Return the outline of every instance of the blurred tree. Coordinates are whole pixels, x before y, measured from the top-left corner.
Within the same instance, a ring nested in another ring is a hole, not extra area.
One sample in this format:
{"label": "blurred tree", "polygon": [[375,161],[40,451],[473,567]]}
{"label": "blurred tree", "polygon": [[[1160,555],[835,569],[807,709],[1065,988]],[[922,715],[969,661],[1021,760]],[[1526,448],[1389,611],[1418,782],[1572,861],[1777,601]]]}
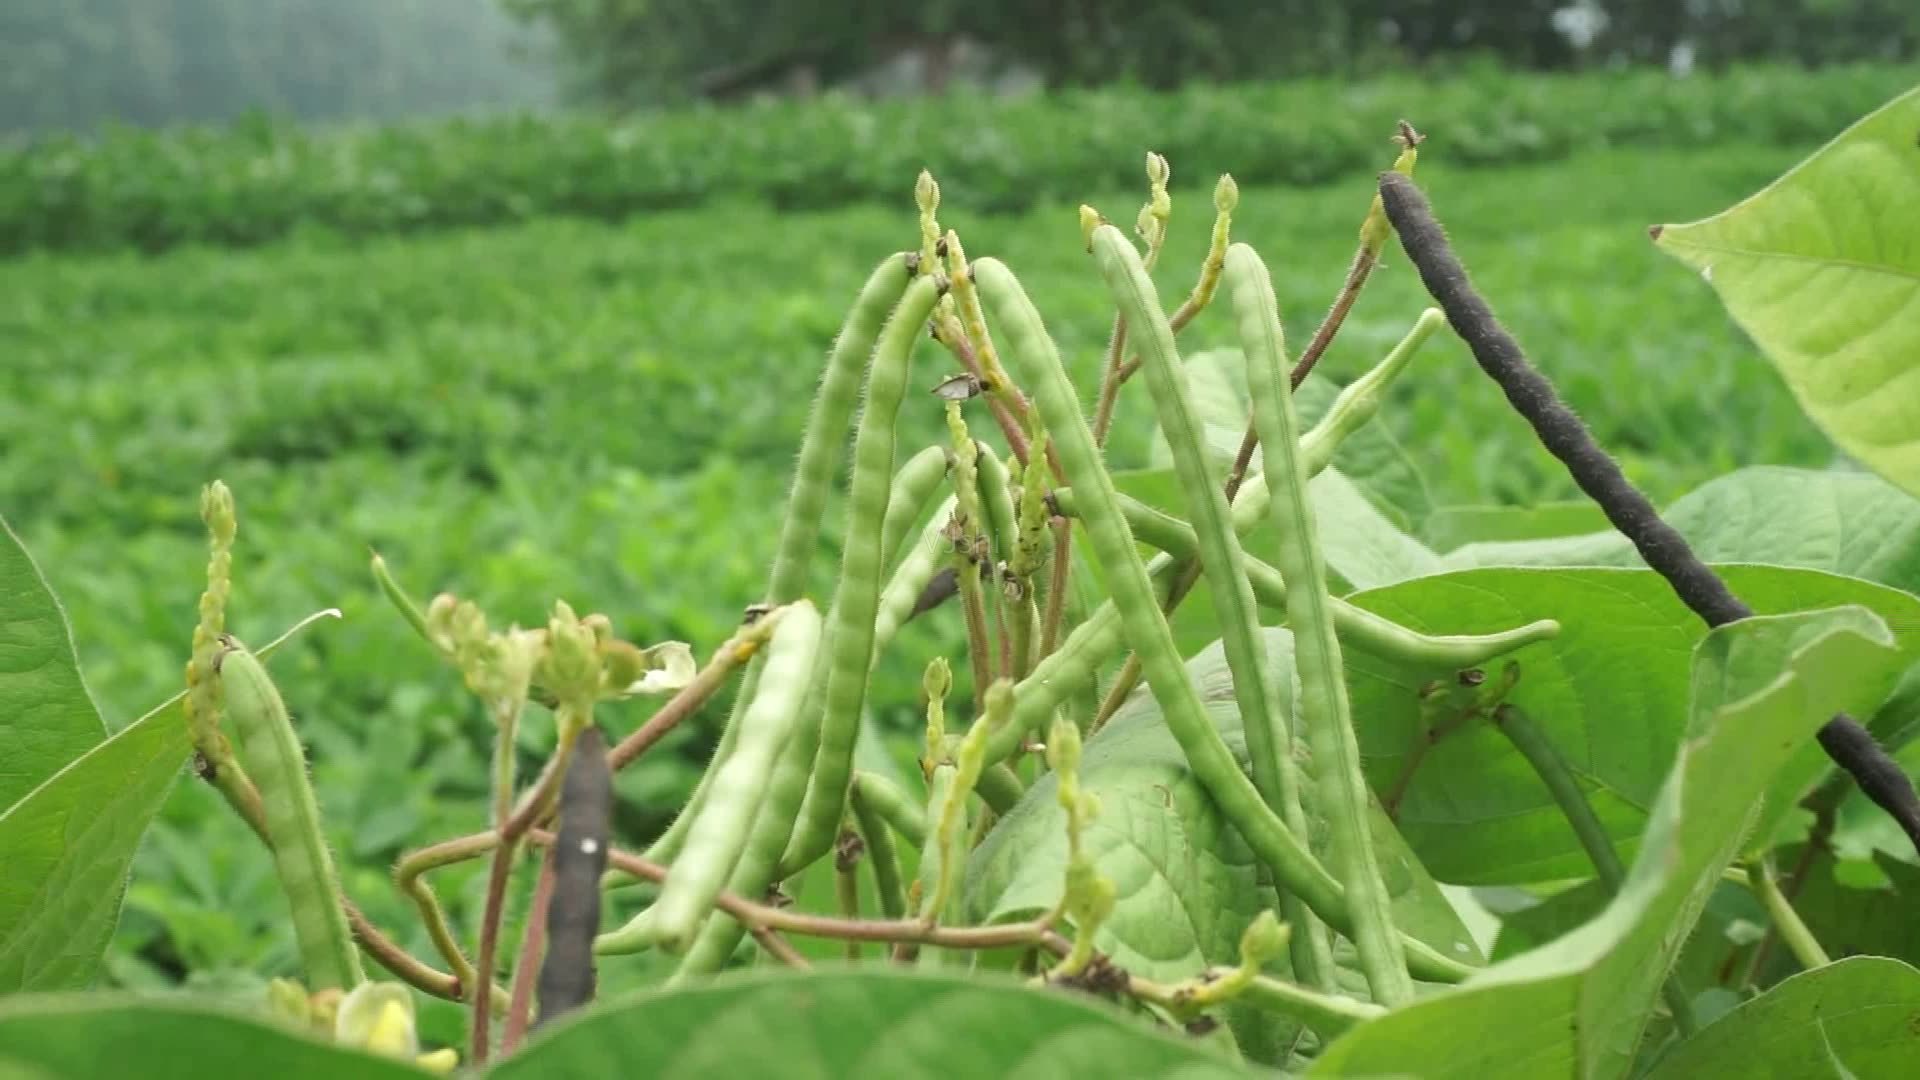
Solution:
{"label": "blurred tree", "polygon": [[976,42],[1001,60],[1027,66],[1050,87],[1126,80],[1160,88],[1186,82],[1362,72],[1388,65],[1433,63],[1475,54],[1523,69],[1549,69],[1617,62],[1667,64],[1682,56],[1704,65],[1759,58],[1815,63],[1857,59],[1903,59],[1920,54],[1920,0],[1288,0],[1249,4],[1235,0],[930,0],[906,5],[880,0],[831,3],[767,0],[500,0],[518,18],[551,28],[573,64],[567,85],[574,97],[624,106],[841,84],[904,50],[919,51],[930,88],[942,87],[957,40]]}
{"label": "blurred tree", "polygon": [[354,118],[382,119],[476,108],[539,104],[553,99],[552,78],[543,65],[515,55],[514,46],[530,35],[489,0],[0,0],[0,131],[89,127],[108,120],[137,124],[224,120],[255,109],[313,119]]}

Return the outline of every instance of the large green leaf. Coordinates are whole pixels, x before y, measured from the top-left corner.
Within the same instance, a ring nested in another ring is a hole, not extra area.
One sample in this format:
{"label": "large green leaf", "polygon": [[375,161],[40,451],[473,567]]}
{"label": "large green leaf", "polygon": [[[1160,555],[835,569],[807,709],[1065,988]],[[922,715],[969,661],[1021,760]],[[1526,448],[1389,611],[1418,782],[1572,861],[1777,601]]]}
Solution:
{"label": "large green leaf", "polygon": [[[1272,892],[1261,881],[1252,854],[1190,771],[1179,745],[1168,732],[1151,695],[1135,695],[1085,747],[1081,769],[1081,785],[1100,799],[1100,814],[1083,838],[1089,852],[1118,887],[1117,905],[1096,939],[1120,966],[1145,977],[1170,981],[1192,976],[1208,965],[1236,962],[1240,935],[1255,914],[1276,904]],[[1054,777],[1049,773],[1032,786],[1020,804],[997,825],[969,862],[964,894],[970,919],[1002,921],[1033,916],[1053,907],[1062,892],[1067,838]],[[1479,962],[1479,949],[1456,912],[1377,806],[1371,823],[1384,877],[1393,899],[1397,926],[1465,962]],[[1212,719],[1244,769],[1247,763],[1242,727],[1222,649],[1216,643],[1187,664]],[[1292,634],[1271,628],[1262,634],[1275,670],[1292,671]],[[1314,808],[1311,762],[1303,762],[1302,792],[1315,837],[1325,837],[1322,821]],[[1282,682],[1283,709],[1291,713],[1292,679]],[[1354,974],[1349,989],[1364,996],[1366,982]],[[1235,1026],[1244,1043],[1247,1029]]]}
{"label": "large green leaf", "polygon": [[[1350,685],[1367,778],[1383,798],[1404,787],[1396,809],[1400,830],[1436,878],[1460,884],[1521,883],[1581,878],[1591,873],[1591,863],[1536,774],[1501,734],[1479,719],[1469,719],[1434,742],[1427,733],[1463,712],[1470,696],[1484,704],[1499,684],[1502,663],[1518,664],[1518,681],[1504,699],[1526,709],[1563,756],[1607,830],[1625,852],[1642,832],[1685,725],[1692,657],[1706,629],[1653,571],[1598,568],[1484,568],[1425,577],[1354,595],[1353,602],[1420,630],[1448,634],[1493,632],[1540,618],[1558,618],[1563,628],[1557,637],[1527,646],[1492,666],[1485,684],[1472,692],[1454,687],[1422,704],[1421,689],[1439,673],[1391,665],[1357,652],[1348,655]],[[1856,603],[1877,612],[1894,631],[1902,664],[1920,659],[1920,599],[1885,586],[1815,570],[1736,565],[1716,567],[1734,591],[1763,615]]]}
{"label": "large green leaf", "polygon": [[1771,645],[1781,661],[1769,676],[1743,663],[1739,680],[1703,673],[1673,769],[1659,791],[1647,834],[1620,893],[1599,917],[1553,944],[1492,966],[1452,991],[1427,998],[1355,1029],[1333,1043],[1314,1066],[1314,1076],[1409,1070],[1427,1078],[1617,1078],[1629,1071],[1660,985],[1726,866],[1741,850],[1756,802],[1835,711],[1869,708],[1892,684],[1898,660],[1891,633],[1869,611],[1853,607],[1745,620],[1713,630],[1710,639],[1754,638],[1735,651],[1713,642],[1698,650],[1702,668],[1717,668],[1721,657]]}
{"label": "large green leaf", "polygon": [[963,976],[883,966],[796,973],[775,969],[736,972],[687,990],[648,993],[583,1011],[535,1034],[520,1052],[489,1070],[487,1077],[568,1080],[634,1075],[665,1080],[722,1076],[838,1079],[851,1077],[942,1080],[955,1075],[1040,1078],[1113,1076],[1250,1077],[1260,1074],[1193,1041],[1150,1029],[1138,1020],[1077,993],[1026,988],[1010,978],[979,973]]}
{"label": "large green leaf", "polygon": [[11,1066],[47,1080],[98,1080],[105,1077],[137,1077],[141,1080],[248,1080],[269,1076],[277,1080],[406,1080],[433,1075],[409,1064],[321,1042],[266,1019],[177,1001],[125,999],[119,996],[38,995],[0,1002],[0,1068]]}
{"label": "large green leaf", "polygon": [[190,743],[179,708],[165,708],[135,722],[70,763],[0,815],[0,968],[0,993],[77,988],[89,985],[117,921],[131,860],[140,840],[189,754]]}
{"label": "large green leaf", "polygon": [[0,807],[10,806],[70,761],[105,737],[105,728],[83,682],[64,613],[31,558],[4,520],[0,520]]}
{"label": "large green leaf", "polygon": [[[1663,514],[1705,561],[1779,564],[1829,570],[1920,593],[1920,502],[1871,473],[1755,465],[1715,479],[1675,501]],[[1552,538],[1466,544],[1442,557],[1449,567],[1508,565],[1574,565],[1645,566],[1629,541],[1603,524],[1600,529]]]}
{"label": "large green leaf", "polygon": [[1920,1008],[1920,970],[1889,957],[1851,957],[1789,978],[1756,999],[1739,1006],[1672,1051],[1649,1073],[1649,1080],[1797,1080],[1804,1077],[1842,1076],[1836,1063],[1863,1080],[1913,1076],[1920,1061],[1920,1035],[1915,1032],[1916,1008]]}
{"label": "large green leaf", "polygon": [[1706,276],[1733,318],[1775,364],[1808,415],[1844,449],[1911,493],[1920,494],[1920,284],[1920,123],[1919,85],[1868,115],[1764,189],[1711,218],[1655,230],[1657,246]]}

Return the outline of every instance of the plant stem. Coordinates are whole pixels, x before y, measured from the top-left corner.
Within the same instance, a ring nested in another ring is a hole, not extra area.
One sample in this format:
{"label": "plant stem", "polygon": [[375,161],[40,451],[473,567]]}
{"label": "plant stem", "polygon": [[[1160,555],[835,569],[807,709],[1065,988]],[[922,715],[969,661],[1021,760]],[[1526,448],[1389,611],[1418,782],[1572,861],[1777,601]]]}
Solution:
{"label": "plant stem", "polygon": [[[746,926],[827,939],[867,942],[906,942],[958,949],[992,949],[1036,944],[1063,955],[1071,948],[1044,920],[980,927],[953,927],[936,925],[917,919],[879,920],[848,920],[805,913],[752,902],[726,891],[716,900],[716,906]],[[664,880],[668,868],[616,849],[610,853],[610,861],[635,877],[656,882]],[[535,832],[534,837],[539,842],[542,834]]]}
{"label": "plant stem", "polygon": [[1059,644],[1064,622],[1072,559],[1072,522],[1056,515],[1052,521],[1055,535],[1052,553],[1052,563],[1041,630],[1040,646],[1036,656],[1036,662],[1051,656]]}
{"label": "plant stem", "polygon": [[757,620],[738,632],[718,649],[709,663],[644,723],[617,743],[608,753],[609,766],[617,772],[643,754],[680,723],[698,711],[725,683],[734,670],[756,655],[768,639],[773,628],[760,626],[763,620]]}
{"label": "plant stem", "polygon": [[[1380,191],[1386,213],[1425,286],[1480,364],[1578,485],[1633,545],[1647,565],[1663,576],[1678,597],[1711,628],[1749,617],[1752,613],[1625,476],[1615,461],[1600,447],[1579,417],[1561,402],[1551,382],[1531,364],[1518,343],[1473,286],[1419,188],[1406,177],[1391,171],[1380,176]],[[1893,818],[1920,852],[1920,803],[1911,780],[1856,720],[1838,713],[1819,730],[1818,741],[1829,757],[1856,780],[1863,792]]]}
{"label": "plant stem", "polygon": [[[860,916],[860,903],[858,870],[863,843],[858,833],[844,827],[837,842],[834,871],[837,910],[842,918],[857,921]],[[846,941],[844,958],[850,962],[858,962],[864,957],[860,941]]]}
{"label": "plant stem", "polygon": [[[1556,748],[1525,711],[1511,704],[1501,704],[1492,714],[1493,725],[1502,732],[1538,775],[1588,855],[1598,878],[1610,895],[1618,893],[1625,879],[1625,870],[1604,827]],[[1674,973],[1662,985],[1662,995],[1678,1029],[1684,1036],[1698,1030],[1690,999]]]}
{"label": "plant stem", "polygon": [[1831,959],[1782,892],[1770,856],[1762,855],[1748,862],[1748,876],[1750,885],[1766,907],[1773,923],[1774,928],[1804,969],[1811,970],[1830,964]]}
{"label": "plant stem", "polygon": [[510,998],[501,1040],[501,1055],[510,1055],[524,1038],[531,1021],[536,978],[546,941],[546,920],[554,889],[554,848],[548,847],[527,914],[526,927],[514,968]]}

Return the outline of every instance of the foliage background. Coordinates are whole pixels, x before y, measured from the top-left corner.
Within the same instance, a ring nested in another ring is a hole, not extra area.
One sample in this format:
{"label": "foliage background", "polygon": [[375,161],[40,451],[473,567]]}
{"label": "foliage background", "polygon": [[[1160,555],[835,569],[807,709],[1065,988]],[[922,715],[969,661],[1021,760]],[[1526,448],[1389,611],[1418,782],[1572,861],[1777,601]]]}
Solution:
{"label": "foliage background", "polygon": [[[1271,253],[1289,332],[1302,339],[1336,291],[1393,120],[1405,115],[1432,135],[1419,168],[1476,278],[1525,342],[1556,342],[1543,364],[1636,480],[1663,503],[1741,464],[1835,465],[1833,451],[1700,283],[1651,249],[1642,226],[1704,215],[1745,195],[1912,78],[1920,9],[1894,1],[1693,5],[1609,3],[1606,28],[1575,48],[1560,4],[1061,4],[1045,19],[1014,19],[995,4],[821,5],[601,3],[327,0],[21,0],[0,11],[0,198],[0,504],[68,606],[94,694],[115,728],[175,690],[205,566],[196,492],[220,475],[240,501],[235,629],[260,640],[320,606],[344,610],[276,664],[306,739],[350,892],[383,924],[411,926],[385,878],[402,845],[468,830],[484,817],[486,720],[373,592],[365,560],[377,548],[412,591],[470,594],[502,618],[537,619],[555,596],[611,615],[623,637],[714,646],[760,588],[792,456],[819,363],[860,280],[883,253],[913,244],[912,174],[925,163],[947,184],[947,224],[1018,269],[1087,387],[1112,315],[1077,243],[1073,206],[1083,198],[1128,221],[1146,148],[1173,158],[1175,217],[1160,286],[1184,291],[1204,247],[1213,178],[1230,170],[1244,182],[1236,233]],[[204,786],[182,783],[144,848],[111,969],[126,986],[243,983],[292,961],[268,863]],[[1536,502],[1574,494],[1451,339],[1431,349],[1385,415],[1435,506]],[[622,834],[637,842],[661,826],[702,763],[725,699],[622,779]],[[1323,370],[1344,383],[1395,341],[1425,300],[1408,267],[1389,257]],[[955,611],[913,624],[875,686],[877,727],[911,729],[919,665],[960,638]],[[1145,466],[1151,410],[1132,393],[1116,426],[1115,465]],[[478,905],[479,875],[455,871],[446,888],[456,919]],[[903,454],[940,437],[938,413],[921,410],[902,431]],[[1193,328],[1195,350],[1229,340],[1222,319]],[[622,730],[644,719],[644,704],[610,718]],[[945,374],[928,347],[915,379]],[[821,41],[797,62],[781,43]]]}

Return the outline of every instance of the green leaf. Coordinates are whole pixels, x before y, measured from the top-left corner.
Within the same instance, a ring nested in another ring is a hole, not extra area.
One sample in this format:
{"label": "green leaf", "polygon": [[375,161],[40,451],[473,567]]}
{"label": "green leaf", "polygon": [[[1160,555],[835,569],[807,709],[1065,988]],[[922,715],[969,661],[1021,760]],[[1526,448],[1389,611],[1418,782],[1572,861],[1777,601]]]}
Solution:
{"label": "green leaf", "polygon": [[82,679],[65,613],[25,548],[4,520],[0,520],[0,807],[10,806],[107,734]]}
{"label": "green leaf", "polygon": [[1831,1064],[1837,1058],[1857,1077],[1894,1077],[1912,1074],[1916,1058],[1915,1010],[1920,998],[1920,970],[1893,958],[1862,956],[1844,959],[1789,978],[1762,995],[1739,1006],[1669,1053],[1649,1074],[1649,1080],[1708,1080],[1718,1077],[1761,1080],[1840,1075]]}
{"label": "green leaf", "polygon": [[[1729,935],[1737,921],[1762,927],[1768,919],[1764,908],[1747,887],[1724,881],[1712,889],[1695,929],[1688,937],[1672,971],[1684,992],[1694,996],[1718,984],[1720,967],[1739,946]],[[1502,961],[1546,945],[1581,927],[1603,911],[1611,898],[1597,881],[1588,881],[1558,893],[1535,906],[1503,914],[1493,950],[1493,960]]]}
{"label": "green leaf", "polygon": [[[1352,602],[1419,630],[1440,634],[1490,633],[1544,617],[1560,620],[1562,632],[1491,664],[1483,686],[1461,689],[1447,672],[1409,670],[1357,653],[1348,654],[1349,683],[1367,778],[1386,803],[1396,804],[1399,829],[1436,878],[1458,884],[1511,884],[1584,878],[1591,874],[1591,862],[1536,775],[1504,737],[1481,720],[1494,701],[1505,663],[1518,665],[1518,681],[1504,699],[1522,707],[1553,741],[1625,857],[1643,829],[1686,723],[1692,657],[1707,630],[1660,577],[1647,570],[1591,568],[1484,568],[1429,576],[1352,596]],[[1736,565],[1716,568],[1735,592],[1763,615],[1858,603],[1893,626],[1903,667],[1920,659],[1920,598],[1877,584],[1809,569]],[[1445,688],[1422,708],[1421,689],[1435,679]],[[1427,734],[1458,724],[1436,741]]]}
{"label": "green leaf", "polygon": [[878,965],[856,969],[822,968],[806,974],[777,969],[733,972],[695,987],[599,1004],[537,1032],[519,1053],[494,1065],[487,1077],[567,1080],[632,1075],[668,1080],[717,1076],[805,1078],[886,1077],[890,1080],[943,1080],[956,1074],[1035,1078],[1112,1076],[1117,1068],[1135,1076],[1252,1077],[1256,1071],[1147,1025],[1082,995],[1026,988],[1011,978],[977,973],[966,977]]}
{"label": "green leaf", "polygon": [[91,982],[118,918],[132,857],[152,817],[160,807],[191,748],[180,709],[167,708],[146,716],[79,757],[0,815],[0,935],[0,993],[85,987]]}
{"label": "green leaf", "polygon": [[[1662,515],[1707,562],[1745,562],[1807,567],[1858,577],[1920,593],[1920,502],[1872,473],[1755,465],[1715,479],[1675,501]],[[1442,557],[1449,567],[1508,565],[1595,565],[1644,567],[1644,562],[1626,538],[1601,522],[1597,530],[1553,538],[1467,544]]]}
{"label": "green leaf", "polygon": [[[1100,800],[1100,812],[1083,838],[1089,852],[1117,888],[1117,905],[1095,940],[1121,967],[1153,980],[1173,981],[1194,975],[1210,964],[1237,963],[1240,936],[1256,913],[1277,903],[1244,843],[1188,769],[1182,750],[1166,729],[1152,695],[1138,692],[1084,747],[1080,785]],[[1053,908],[1062,893],[1067,828],[1051,772],[1034,783],[1018,806],[996,826],[969,861],[964,894],[969,919],[990,923],[1031,917]],[[1395,925],[1464,962],[1478,963],[1480,951],[1456,912],[1377,806],[1372,824],[1382,872],[1394,902]],[[1187,663],[1209,713],[1244,770],[1247,759],[1241,723],[1222,649],[1216,643]],[[1267,629],[1263,636],[1276,670],[1292,671],[1292,635],[1284,629]],[[1303,761],[1301,790],[1315,838],[1323,841],[1326,829],[1314,805],[1311,763]],[[1291,713],[1293,680],[1282,681],[1282,708]],[[1352,971],[1351,991],[1365,995],[1365,981]]]}
{"label": "green leaf", "polygon": [[1754,637],[1796,645],[1771,674],[1742,667],[1738,678],[1702,677],[1673,770],[1660,789],[1644,840],[1621,891],[1598,917],[1555,943],[1489,967],[1464,984],[1354,1029],[1331,1045],[1309,1075],[1337,1075],[1408,1070],[1426,1077],[1615,1078],[1627,1075],[1661,984],[1727,864],[1738,854],[1756,802],[1835,711],[1867,708],[1891,684],[1897,657],[1890,632],[1860,608],[1838,609],[1750,619],[1715,629],[1699,651],[1702,669],[1718,669],[1716,656],[1745,651],[1729,639]]}
{"label": "green leaf", "polygon": [[1529,506],[1483,505],[1442,506],[1428,517],[1421,532],[1422,538],[1436,551],[1449,553],[1467,544],[1552,539],[1611,529],[1599,505],[1587,500],[1570,500],[1541,503]]}
{"label": "green leaf", "polygon": [[144,1080],[248,1080],[267,1075],[279,1080],[332,1080],[348,1076],[361,1080],[403,1080],[433,1075],[410,1064],[324,1043],[268,1019],[179,1001],[129,999],[119,995],[81,997],[61,994],[17,998],[0,1004],[0,1065],[24,1068],[29,1075],[68,1080],[92,1080],[112,1076],[136,1076]]}
{"label": "green leaf", "polygon": [[1912,383],[1920,356],[1920,196],[1920,86],[1870,113],[1764,189],[1708,219],[1656,229],[1656,244],[1706,277],[1734,320],[1778,368],[1804,410],[1839,446],[1909,492],[1920,494],[1920,392]]}

